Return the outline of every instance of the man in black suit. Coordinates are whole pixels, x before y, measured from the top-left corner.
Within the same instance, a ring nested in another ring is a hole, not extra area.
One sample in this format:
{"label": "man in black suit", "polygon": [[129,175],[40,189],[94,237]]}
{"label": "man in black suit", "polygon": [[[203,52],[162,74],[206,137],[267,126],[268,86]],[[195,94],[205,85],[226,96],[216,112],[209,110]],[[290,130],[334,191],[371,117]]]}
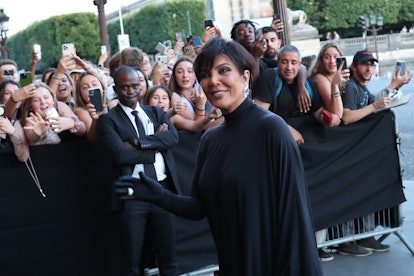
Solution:
{"label": "man in black suit", "polygon": [[[144,172],[161,183],[165,188],[177,193],[180,193],[176,168],[170,149],[178,144],[177,131],[162,108],[151,106],[143,106],[139,105],[140,95],[140,86],[138,73],[133,67],[123,66],[114,71],[114,89],[119,99],[119,104],[104,115],[99,118],[97,125],[100,140],[108,150],[119,170],[119,175],[129,175],[139,178],[139,172]],[[156,253],[158,267],[161,275],[178,275],[178,268],[175,253],[175,228],[173,215],[155,205],[140,201],[132,200],[125,202],[124,210],[120,214],[121,224],[123,228],[123,238],[127,249],[126,266],[124,270],[124,275],[142,275],[143,268],[140,264],[141,261],[146,231],[152,237],[151,241]]]}

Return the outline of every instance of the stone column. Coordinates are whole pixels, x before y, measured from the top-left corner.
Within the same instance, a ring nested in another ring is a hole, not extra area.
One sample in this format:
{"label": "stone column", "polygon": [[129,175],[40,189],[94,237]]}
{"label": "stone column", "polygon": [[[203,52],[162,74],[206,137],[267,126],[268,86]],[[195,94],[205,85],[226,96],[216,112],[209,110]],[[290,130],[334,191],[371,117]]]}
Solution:
{"label": "stone column", "polygon": [[[108,53],[108,56],[110,56],[110,52],[108,40],[108,33],[107,29],[105,13],[104,6],[107,2],[107,0],[94,0],[93,3],[97,6],[98,10],[98,16],[100,31],[100,35],[101,45],[106,45]],[[109,57],[105,63],[106,68],[108,65],[109,59]]]}
{"label": "stone column", "polygon": [[290,27],[292,27],[288,25],[287,17],[288,17],[287,13],[287,9],[286,0],[272,0],[273,2],[274,9],[274,13],[279,13],[281,17],[283,22],[284,28],[283,32],[279,33],[280,37],[282,40],[282,44],[285,45],[291,44],[290,31]]}

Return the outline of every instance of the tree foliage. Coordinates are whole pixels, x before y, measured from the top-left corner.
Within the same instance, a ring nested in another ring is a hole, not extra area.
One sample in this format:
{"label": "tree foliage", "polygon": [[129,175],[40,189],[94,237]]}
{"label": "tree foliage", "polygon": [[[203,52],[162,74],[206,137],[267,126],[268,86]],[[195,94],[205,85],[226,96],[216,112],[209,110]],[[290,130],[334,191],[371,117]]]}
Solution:
{"label": "tree foliage", "polygon": [[38,64],[37,71],[42,72],[46,67],[55,66],[61,57],[62,52],[60,47],[64,43],[74,43],[75,45],[77,54],[81,57],[95,62],[100,54],[100,43],[98,21],[97,16],[92,13],[76,13],[57,16],[41,21],[35,23],[24,30],[11,37],[7,41],[8,49],[10,58],[16,61],[20,69],[29,69],[31,65],[31,56],[33,44],[38,43],[42,46],[42,58]]}
{"label": "tree foliage", "polygon": [[287,0],[287,5],[290,9],[295,10],[300,9],[305,11],[308,19],[308,23],[317,28],[322,34],[328,31],[338,30],[344,37],[360,36],[361,32],[361,28],[359,18],[362,14],[369,17],[370,14],[381,15],[384,20],[384,26],[382,32],[389,32],[390,30],[399,31],[403,25],[412,26],[410,22],[414,22],[414,0],[394,1],[396,0],[366,0],[362,1],[346,0]]}
{"label": "tree foliage", "polygon": [[[197,1],[187,0],[180,0],[176,1],[169,1],[158,4],[151,4],[142,8],[140,11],[123,19],[124,28],[124,32],[129,35],[131,46],[135,46],[140,48],[145,52],[152,54],[156,54],[155,46],[160,41],[171,40],[174,44],[176,32],[182,32],[185,34],[189,34],[188,20],[187,11],[190,16],[191,30],[194,35],[201,35],[204,29],[205,9],[204,1],[196,0]],[[120,33],[119,20],[109,23],[108,26],[108,31],[110,38],[110,44],[111,52],[114,53],[118,51],[117,36]]]}

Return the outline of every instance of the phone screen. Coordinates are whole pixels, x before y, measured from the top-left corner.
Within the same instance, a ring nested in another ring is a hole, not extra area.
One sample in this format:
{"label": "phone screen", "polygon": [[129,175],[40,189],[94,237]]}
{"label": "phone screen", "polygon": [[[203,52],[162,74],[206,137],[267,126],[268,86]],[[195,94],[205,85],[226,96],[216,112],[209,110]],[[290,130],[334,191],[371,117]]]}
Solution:
{"label": "phone screen", "polygon": [[90,102],[91,103],[93,104],[96,110],[96,112],[102,112],[103,110],[102,99],[101,92],[100,88],[89,88],[88,91]]}
{"label": "phone screen", "polygon": [[277,13],[273,15],[273,20],[281,20],[281,17],[279,13]]}

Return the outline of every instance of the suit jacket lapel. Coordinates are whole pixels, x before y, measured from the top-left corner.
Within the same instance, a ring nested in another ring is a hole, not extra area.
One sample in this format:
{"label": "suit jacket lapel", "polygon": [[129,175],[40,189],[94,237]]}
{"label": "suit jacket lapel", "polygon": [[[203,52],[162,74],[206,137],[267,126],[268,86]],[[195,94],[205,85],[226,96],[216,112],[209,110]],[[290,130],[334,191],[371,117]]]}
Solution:
{"label": "suit jacket lapel", "polygon": [[131,131],[134,135],[135,138],[138,138],[138,135],[136,130],[134,126],[130,120],[128,116],[124,111],[120,105],[116,105],[118,106],[114,107],[119,115],[122,121],[122,123],[124,123],[129,126]]}

